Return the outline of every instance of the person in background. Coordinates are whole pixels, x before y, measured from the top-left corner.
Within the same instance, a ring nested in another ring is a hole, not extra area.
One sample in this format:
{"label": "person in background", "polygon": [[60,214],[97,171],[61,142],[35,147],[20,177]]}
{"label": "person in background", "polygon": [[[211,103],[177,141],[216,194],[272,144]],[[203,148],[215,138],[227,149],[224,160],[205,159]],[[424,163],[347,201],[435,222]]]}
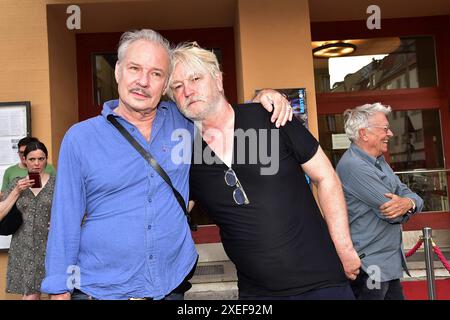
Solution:
{"label": "person in background", "polygon": [[349,149],[344,153],[337,166],[336,170],[342,182],[349,215],[350,231],[355,248],[363,258],[361,271],[356,280],[350,283],[357,299],[378,300],[403,300],[404,296],[400,280],[403,275],[403,270],[408,271],[402,245],[402,225],[414,214],[421,211],[423,207],[423,200],[400,181],[384,158],[383,153],[388,152],[388,143],[393,134],[390,128],[387,116],[392,109],[379,103],[367,104],[344,111],[346,133],[351,142]]}
{"label": "person in background", "polygon": [[41,187],[33,187],[34,181],[28,177],[22,178],[17,177],[12,180],[4,193],[0,208],[0,218],[4,217],[16,202],[17,209],[22,213],[23,222],[19,229],[12,235],[8,259],[6,292],[23,295],[23,300],[36,300],[40,299],[41,282],[44,277],[45,271],[44,264],[52,200],[55,183],[55,176],[45,172],[48,154],[46,146],[41,142],[33,140],[26,145],[23,155],[27,168],[31,172],[40,174]]}
{"label": "person in background", "polygon": [[[240,299],[282,299],[293,300],[316,299],[354,299],[347,277],[354,280],[360,268],[360,261],[351,241],[344,198],[340,182],[330,162],[311,133],[296,119],[279,129],[271,123],[270,117],[259,104],[230,105],[225,97],[219,64],[213,52],[201,48],[195,43],[186,43],[178,46],[173,53],[173,71],[170,81],[170,94],[175,100],[181,112],[195,123],[201,142],[195,147],[190,173],[191,197],[202,204],[219,227],[225,251],[236,266]],[[322,215],[304,174],[309,176],[317,187]],[[262,149],[270,155],[270,162],[261,156]],[[242,132],[249,133],[243,145],[240,139]],[[211,155],[213,161],[204,159],[205,154]]]}
{"label": "person in background", "polygon": [[[1,192],[4,192],[9,184],[12,180],[18,177],[22,178],[27,176],[28,172],[26,165],[26,161],[24,156],[24,152],[26,145],[30,142],[38,142],[39,140],[34,137],[24,137],[18,141],[18,153],[20,160],[20,162],[12,166],[8,167],[4,173],[2,186],[1,188]],[[51,175],[55,175],[56,171],[52,165],[48,163],[45,168],[45,172]]]}
{"label": "person in background", "polygon": [[[181,115],[173,101],[159,101],[166,89],[171,70],[171,51],[168,41],[155,31],[145,29],[123,33],[120,41],[115,74],[118,85],[119,100],[105,102],[101,115],[76,124],[66,133],[61,146],[58,163],[59,169],[53,206],[46,262],[46,276],[42,284],[42,291],[51,294],[51,299],[130,299],[181,300],[190,286],[189,280],[194,271],[198,257],[186,217],[171,189],[160,176],[107,119],[114,117],[146,151],[150,152],[170,178],[171,182],[187,203],[189,182],[189,164],[180,165],[172,161],[171,152],[177,143],[171,139],[174,131],[181,128],[193,131],[193,124]],[[290,114],[287,106],[281,106],[285,112],[277,112],[285,120]],[[287,102],[280,94],[271,92],[272,100],[276,100],[276,96]]]}

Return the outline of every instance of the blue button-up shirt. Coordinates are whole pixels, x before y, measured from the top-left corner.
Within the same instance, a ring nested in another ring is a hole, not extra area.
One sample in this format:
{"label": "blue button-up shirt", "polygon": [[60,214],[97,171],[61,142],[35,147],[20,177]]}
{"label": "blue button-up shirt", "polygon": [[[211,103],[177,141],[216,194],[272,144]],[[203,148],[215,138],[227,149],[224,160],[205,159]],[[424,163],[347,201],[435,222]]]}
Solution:
{"label": "blue button-up shirt", "polygon": [[[76,124],[66,133],[61,146],[58,164],[58,173],[52,208],[51,222],[46,255],[46,274],[41,291],[54,294],[62,293],[78,287],[87,294],[99,299],[126,299],[130,297],[150,297],[161,299],[180,284],[195,264],[197,254],[186,218],[170,188],[158,174],[106,118],[119,105],[116,99],[105,104],[101,115]],[[146,141],[137,128],[126,120],[116,115],[119,121],[129,132],[158,162],[167,173],[176,188],[188,203],[188,191],[189,164],[174,163],[171,158],[171,150],[181,142],[172,140],[172,133],[178,128],[192,133],[193,124],[180,114],[175,104],[163,102],[158,106],[156,117],[153,123],[150,143]]]}
{"label": "blue button-up shirt", "polygon": [[[348,210],[351,235],[355,249],[361,254],[366,254],[362,261],[362,269],[367,272],[368,266],[373,266],[369,273],[380,271],[380,281],[387,281],[400,278],[404,275],[402,269],[406,267],[402,245],[402,229],[401,224],[407,221],[410,215],[408,214],[392,219],[387,218],[380,212],[379,207],[390,200],[383,194],[390,193],[403,197],[411,198],[416,203],[416,212],[420,212],[423,207],[423,200],[402,183],[382,156],[376,158],[371,156],[359,148],[356,144],[352,143],[350,147],[343,155],[336,168],[342,183]],[[380,165],[381,170],[376,167]]]}

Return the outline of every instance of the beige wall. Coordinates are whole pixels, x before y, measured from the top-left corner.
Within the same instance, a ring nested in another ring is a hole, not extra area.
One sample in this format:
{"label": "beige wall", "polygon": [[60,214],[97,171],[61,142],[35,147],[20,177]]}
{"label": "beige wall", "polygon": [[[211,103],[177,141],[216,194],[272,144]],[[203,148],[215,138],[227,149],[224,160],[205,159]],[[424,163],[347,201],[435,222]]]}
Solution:
{"label": "beige wall", "polygon": [[1,250],[0,255],[0,300],[12,300],[21,299],[20,295],[7,294],[5,293],[6,283],[6,277],[7,263],[8,261],[7,256],[7,252]]}
{"label": "beige wall", "polygon": [[85,33],[104,32],[121,32],[125,30],[141,28],[151,28],[157,30],[201,28],[205,28],[231,26],[233,21],[235,8],[235,0],[190,0],[186,1],[180,0],[109,0],[48,0],[48,3],[55,4],[62,4],[55,6],[64,9],[70,4],[76,4],[80,6],[81,12],[81,32]]}
{"label": "beige wall", "polygon": [[[75,35],[66,28],[65,23],[66,16],[64,11],[50,10],[47,18],[46,0],[21,0],[19,6],[17,0],[1,0],[0,5],[0,42],[2,46],[0,52],[0,101],[31,101],[32,134],[42,140],[48,148],[50,161],[55,163],[62,137],[69,126],[78,120],[76,77],[76,64]],[[7,251],[0,251],[0,300],[7,299],[17,299],[21,296],[5,294],[7,257]],[[47,1],[51,3],[56,1]]]}
{"label": "beige wall", "polygon": [[275,0],[239,0],[236,27],[236,33],[238,92],[239,100],[250,100],[256,89],[265,88],[290,88],[305,87],[307,91],[307,101],[309,117],[309,127],[315,136],[318,137],[313,69],[308,0],[285,0],[281,3]]}
{"label": "beige wall", "polygon": [[0,4],[0,42],[2,46],[0,52],[0,101],[22,101],[27,100],[31,101],[32,134],[38,137],[47,145],[50,155],[52,155],[51,136],[51,123],[49,77],[46,12],[42,1],[34,0],[22,0],[19,8],[16,0],[2,0]]}
{"label": "beige wall", "polygon": [[59,153],[60,144],[65,133],[69,127],[78,121],[78,102],[77,79],[76,56],[76,44],[74,31],[67,29],[66,24],[67,15],[63,7],[48,6],[47,12],[48,30],[49,73],[50,79],[50,101],[52,118],[54,119],[51,124],[52,135],[51,140],[53,148],[53,163],[57,165],[57,157]]}

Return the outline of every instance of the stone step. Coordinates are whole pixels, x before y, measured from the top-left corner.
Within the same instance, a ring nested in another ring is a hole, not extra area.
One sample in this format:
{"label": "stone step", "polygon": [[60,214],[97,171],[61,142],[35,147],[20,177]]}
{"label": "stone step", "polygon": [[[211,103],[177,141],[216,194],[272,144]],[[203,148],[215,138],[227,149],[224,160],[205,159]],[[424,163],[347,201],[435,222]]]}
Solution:
{"label": "stone step", "polygon": [[[407,258],[408,265],[411,262],[418,262],[425,261],[425,255],[423,247],[422,248],[418,250],[411,256]],[[449,247],[440,248],[440,249],[447,261],[450,261],[450,249]],[[438,256],[433,251],[433,260],[436,261],[440,261]],[[405,250],[405,252],[409,251],[410,250]]]}
{"label": "stone step", "polygon": [[[227,259],[223,261],[200,262],[192,279],[191,278],[191,283],[207,283],[220,282],[237,281],[236,269],[233,263]],[[418,271],[415,273],[422,274],[425,270],[425,256],[422,248],[407,259],[408,266],[411,271]],[[433,254],[435,274],[441,276],[450,276],[450,273],[446,270],[436,254]],[[450,261],[450,248],[440,249],[447,261]]]}
{"label": "stone step", "polygon": [[229,281],[227,282],[198,283],[193,284],[191,289],[185,294],[185,299],[188,300],[237,300],[238,296],[238,292],[237,281]]}
{"label": "stone step", "polygon": [[224,261],[202,262],[198,263],[198,264],[194,275],[190,281],[193,284],[203,283],[224,282],[237,281],[236,269],[234,265],[231,261],[228,260]]}
{"label": "stone step", "polygon": [[[423,248],[417,250],[413,255],[407,258],[407,262],[412,278],[404,274],[404,281],[417,280],[421,280],[425,279],[426,275],[425,256]],[[450,272],[446,270],[443,264],[437,255],[433,253],[433,260],[434,272],[436,279],[450,277]],[[446,247],[444,248],[440,248],[446,260],[450,262],[450,248]]]}
{"label": "stone step", "polygon": [[192,283],[192,287],[185,295],[185,300],[236,300],[238,296],[237,280],[236,269],[233,263],[228,260],[223,261],[199,262],[194,275],[190,281]]}

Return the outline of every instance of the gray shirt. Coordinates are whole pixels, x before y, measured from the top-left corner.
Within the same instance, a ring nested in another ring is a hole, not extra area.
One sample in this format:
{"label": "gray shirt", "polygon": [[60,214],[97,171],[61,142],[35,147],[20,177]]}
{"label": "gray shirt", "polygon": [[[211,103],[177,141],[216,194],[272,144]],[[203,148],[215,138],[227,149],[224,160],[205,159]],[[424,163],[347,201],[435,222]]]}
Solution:
{"label": "gray shirt", "polygon": [[[362,261],[362,269],[369,274],[380,271],[379,281],[387,281],[401,278],[403,274],[402,267],[407,271],[402,245],[402,229],[401,225],[409,219],[410,213],[393,219],[385,218],[378,208],[390,199],[384,196],[385,193],[392,193],[402,197],[412,198],[416,205],[416,212],[420,212],[423,207],[423,201],[418,195],[414,193],[404,184],[398,178],[382,156],[376,158],[369,155],[359,148],[356,144],[352,143],[350,147],[344,154],[338,164],[336,170],[341,180],[348,209],[351,235],[355,249],[361,254],[366,254]],[[376,164],[380,166],[381,170],[377,168]]]}

